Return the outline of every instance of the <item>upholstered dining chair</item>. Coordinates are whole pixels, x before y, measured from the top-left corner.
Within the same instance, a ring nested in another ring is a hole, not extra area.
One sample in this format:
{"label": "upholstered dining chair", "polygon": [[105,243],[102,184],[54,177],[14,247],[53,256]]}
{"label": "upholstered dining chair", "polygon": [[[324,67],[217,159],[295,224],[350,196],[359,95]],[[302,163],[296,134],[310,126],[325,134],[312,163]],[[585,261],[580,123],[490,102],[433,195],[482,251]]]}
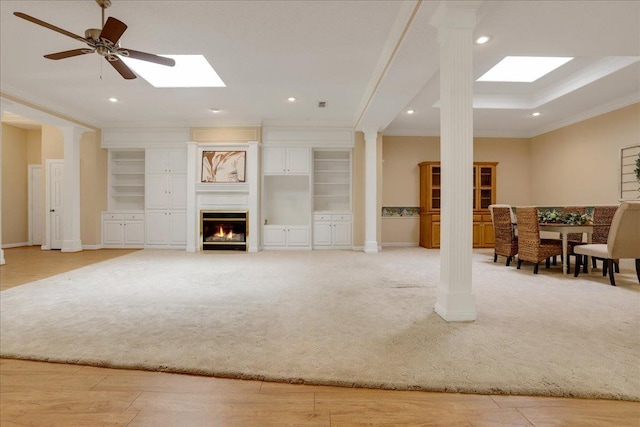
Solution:
{"label": "upholstered dining chair", "polygon": [[[612,206],[595,206],[594,208],[592,221],[593,225],[592,244],[606,244],[608,239],[609,232],[613,218],[618,207],[618,205]],[[596,257],[592,257],[592,267],[595,268],[597,267]],[[618,264],[614,263],[616,267],[616,272],[619,272]],[[603,268],[603,275],[606,275],[606,269]],[[607,266],[607,263],[603,264]]]}
{"label": "upholstered dining chair", "polygon": [[516,207],[516,215],[518,231],[518,261],[517,268],[520,269],[522,262],[525,261],[534,263],[534,274],[538,274],[538,266],[541,261],[547,260],[547,267],[549,258],[559,255],[563,253],[561,241],[553,239],[541,239],[538,221],[538,209],[535,207]]}
{"label": "upholstered dining chair", "polygon": [[518,239],[515,234],[514,227],[515,218],[511,209],[510,205],[490,205],[489,208],[492,216],[494,231],[494,262],[497,262],[498,255],[506,257],[506,266],[509,266],[511,262],[518,252]]}
{"label": "upholstered dining chair", "polygon": [[[631,202],[622,202],[618,208],[612,220],[606,244],[597,243],[577,246],[575,249],[576,254],[604,259],[608,266],[608,271],[611,285],[615,286],[614,267],[614,260],[628,258],[635,259],[636,274],[640,283],[640,201],[633,201]],[[578,277],[579,271],[578,264],[575,269],[574,276]],[[582,257],[577,257],[576,263],[582,262]]]}

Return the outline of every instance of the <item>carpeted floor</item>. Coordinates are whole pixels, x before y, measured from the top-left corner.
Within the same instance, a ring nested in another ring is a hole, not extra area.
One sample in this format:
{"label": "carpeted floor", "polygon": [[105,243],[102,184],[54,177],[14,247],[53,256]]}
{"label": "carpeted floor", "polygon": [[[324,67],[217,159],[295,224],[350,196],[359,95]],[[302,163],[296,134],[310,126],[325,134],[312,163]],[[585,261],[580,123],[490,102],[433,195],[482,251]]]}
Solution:
{"label": "carpeted floor", "polygon": [[533,275],[531,265],[518,269],[492,263],[492,250],[474,250],[474,289],[479,317],[474,322],[446,323],[433,310],[439,277],[439,251],[420,248],[387,248],[379,254],[342,251],[231,253],[189,253],[182,251],[141,251],[1,292],[0,355],[5,357],[130,368],[316,384],[464,392],[588,397],[640,400],[640,287],[633,271],[624,265],[613,288],[599,271],[576,278],[562,275],[558,267]]}

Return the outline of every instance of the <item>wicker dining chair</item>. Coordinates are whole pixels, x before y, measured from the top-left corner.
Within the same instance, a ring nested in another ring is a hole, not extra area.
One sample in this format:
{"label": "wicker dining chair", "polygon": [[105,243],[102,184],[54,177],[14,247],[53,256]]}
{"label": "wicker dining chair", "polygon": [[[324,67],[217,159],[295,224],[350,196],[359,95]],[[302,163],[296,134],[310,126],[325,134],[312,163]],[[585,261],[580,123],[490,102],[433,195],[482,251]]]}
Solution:
{"label": "wicker dining chair", "polygon": [[[567,238],[569,245],[582,244],[583,242],[583,233],[568,233]],[[585,214],[586,212],[586,208],[582,206],[583,207],[562,207],[561,212],[564,214],[572,213]]]}
{"label": "wicker dining chair", "polygon": [[494,262],[497,262],[498,255],[506,257],[506,266],[509,266],[511,262],[518,252],[518,237],[515,235],[513,215],[510,205],[491,205],[489,208],[492,214],[493,225],[494,229]]}
{"label": "wicker dining chair", "polygon": [[517,267],[519,270],[523,261],[534,263],[534,274],[538,273],[539,263],[552,257],[562,255],[562,242],[558,240],[547,239],[541,240],[538,219],[538,209],[535,207],[517,207],[516,213],[518,232],[518,262]]}
{"label": "wicker dining chair", "polygon": [[[618,208],[612,220],[606,244],[589,244],[576,247],[575,250],[578,255],[590,256],[606,260],[611,285],[615,287],[614,266],[614,260],[624,258],[628,258],[635,259],[636,274],[640,283],[640,201],[630,201],[628,202],[622,202]],[[577,257],[577,264],[574,275],[577,277],[579,273],[579,265],[582,257]]]}

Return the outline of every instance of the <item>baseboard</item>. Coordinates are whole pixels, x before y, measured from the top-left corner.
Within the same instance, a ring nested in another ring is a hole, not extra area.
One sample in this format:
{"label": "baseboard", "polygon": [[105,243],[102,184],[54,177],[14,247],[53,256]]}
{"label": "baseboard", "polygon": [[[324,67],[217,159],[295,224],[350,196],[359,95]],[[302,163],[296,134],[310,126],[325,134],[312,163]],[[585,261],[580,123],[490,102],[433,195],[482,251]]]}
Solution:
{"label": "baseboard", "polygon": [[357,251],[362,252],[364,251],[364,246],[353,246],[353,251]]}
{"label": "baseboard", "polygon": [[102,249],[105,247],[101,244],[97,245],[82,245],[82,249],[85,250],[97,250]]}
{"label": "baseboard", "polygon": [[383,242],[381,247],[418,247],[419,245],[418,243],[412,242]]}
{"label": "baseboard", "polygon": [[1,249],[11,248],[22,247],[26,246],[30,246],[32,245],[28,242],[22,242],[18,243],[3,244]]}

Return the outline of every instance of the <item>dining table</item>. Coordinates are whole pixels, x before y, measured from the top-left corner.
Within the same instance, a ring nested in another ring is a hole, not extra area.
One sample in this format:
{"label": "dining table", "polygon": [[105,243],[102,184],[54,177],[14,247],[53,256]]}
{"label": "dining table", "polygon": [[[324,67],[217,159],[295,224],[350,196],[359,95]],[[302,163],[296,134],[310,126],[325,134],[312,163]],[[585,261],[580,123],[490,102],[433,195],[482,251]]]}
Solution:
{"label": "dining table", "polygon": [[587,237],[587,243],[592,243],[593,225],[591,224],[576,224],[554,223],[539,223],[539,231],[556,232],[562,233],[562,249],[563,253],[562,270],[564,274],[568,274],[569,259],[568,258],[568,233],[586,233]]}

